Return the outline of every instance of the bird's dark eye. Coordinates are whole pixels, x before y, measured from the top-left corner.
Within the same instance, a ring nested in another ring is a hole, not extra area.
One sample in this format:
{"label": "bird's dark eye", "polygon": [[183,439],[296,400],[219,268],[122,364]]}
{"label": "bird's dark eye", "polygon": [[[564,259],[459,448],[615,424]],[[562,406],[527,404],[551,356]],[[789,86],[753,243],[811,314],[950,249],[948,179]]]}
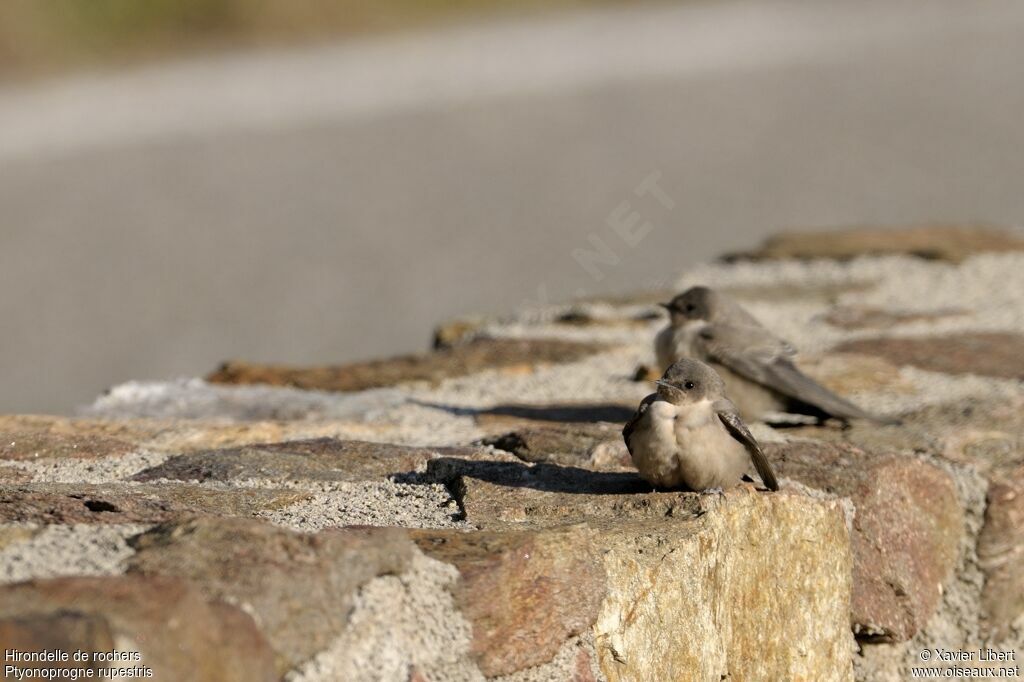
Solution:
{"label": "bird's dark eye", "polygon": [[693,389],[695,386],[694,382],[689,381],[685,382],[684,387],[688,390]]}
{"label": "bird's dark eye", "polygon": [[694,304],[690,303],[685,306],[686,313],[687,312],[693,312],[696,310],[696,306]]}

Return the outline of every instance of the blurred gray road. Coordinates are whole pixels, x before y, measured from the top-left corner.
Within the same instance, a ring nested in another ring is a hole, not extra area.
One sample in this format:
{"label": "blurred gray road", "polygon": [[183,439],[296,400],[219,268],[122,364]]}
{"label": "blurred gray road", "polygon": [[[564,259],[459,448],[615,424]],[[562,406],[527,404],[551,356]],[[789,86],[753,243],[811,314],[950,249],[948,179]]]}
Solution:
{"label": "blurred gray road", "polygon": [[[454,313],[502,311],[529,301],[657,285],[687,265],[753,242],[779,227],[970,220],[1018,224],[1024,212],[1024,4],[1014,1],[870,2],[855,3],[747,1],[613,10],[492,26],[469,26],[296,52],[223,57],[0,91],[0,411],[70,411],[115,381],[203,374],[225,358],[304,363],[334,362],[426,347],[433,323]],[[634,210],[653,228],[633,247],[607,225],[611,215],[627,221]],[[596,244],[608,249],[597,279],[571,255]],[[633,190],[653,177],[668,197]]]}

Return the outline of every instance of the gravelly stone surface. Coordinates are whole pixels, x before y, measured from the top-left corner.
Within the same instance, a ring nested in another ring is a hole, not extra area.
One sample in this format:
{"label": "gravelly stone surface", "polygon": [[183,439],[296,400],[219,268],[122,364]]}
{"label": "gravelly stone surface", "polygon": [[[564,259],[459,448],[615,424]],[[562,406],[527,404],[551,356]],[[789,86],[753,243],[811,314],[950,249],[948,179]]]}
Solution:
{"label": "gravelly stone surface", "polygon": [[84,525],[52,525],[24,524],[5,526],[8,537],[0,546],[0,582],[17,582],[34,578],[46,578],[77,575],[117,575],[124,572],[127,560],[133,553],[126,539],[144,531],[148,526],[136,524]]}

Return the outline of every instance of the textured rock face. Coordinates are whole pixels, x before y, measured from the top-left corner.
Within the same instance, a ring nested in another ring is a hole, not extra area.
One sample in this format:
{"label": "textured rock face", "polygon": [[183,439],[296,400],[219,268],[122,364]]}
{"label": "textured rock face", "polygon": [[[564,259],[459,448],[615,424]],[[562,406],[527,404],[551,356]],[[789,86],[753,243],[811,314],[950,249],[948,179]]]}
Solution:
{"label": "textured rock face", "polygon": [[778,472],[782,491],[770,494],[745,484],[718,495],[652,490],[634,471],[618,432],[651,386],[634,371],[651,360],[651,339],[665,319],[656,304],[671,291],[531,309],[513,320],[463,320],[441,330],[436,353],[333,368],[225,367],[214,379],[116,386],[87,410],[90,418],[0,415],[0,641],[26,649],[134,649],[160,679],[233,679],[560,682],[647,680],[905,680],[923,648],[1020,650],[1024,643],[1024,509],[1024,396],[1018,356],[1024,334],[1024,257],[1004,247],[1020,238],[960,230],[837,233],[799,244],[782,240],[758,261],[697,267],[678,282],[678,289],[703,283],[727,292],[799,349],[799,366],[827,387],[901,423],[812,424],[782,429],[750,424]]}
{"label": "textured rock face", "polygon": [[803,499],[750,494],[739,504],[726,504],[702,517],[701,532],[673,537],[675,528],[659,520],[636,525],[617,536],[617,551],[605,555],[609,583],[621,586],[605,604],[595,628],[602,671],[609,680],[647,680],[655,670],[659,679],[703,680],[738,679],[848,680],[853,672],[847,665],[852,645],[845,623],[849,590],[850,558],[840,505],[824,505]]}

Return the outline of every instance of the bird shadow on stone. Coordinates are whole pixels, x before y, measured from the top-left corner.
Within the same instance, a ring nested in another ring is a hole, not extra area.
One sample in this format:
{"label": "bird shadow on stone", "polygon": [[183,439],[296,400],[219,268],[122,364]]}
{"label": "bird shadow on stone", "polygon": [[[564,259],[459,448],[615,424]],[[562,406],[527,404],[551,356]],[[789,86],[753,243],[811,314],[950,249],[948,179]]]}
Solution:
{"label": "bird shadow on stone", "polygon": [[576,467],[542,463],[531,465],[524,463],[508,461],[486,461],[441,457],[428,462],[426,472],[411,472],[395,474],[392,479],[399,483],[420,484],[443,484],[455,493],[464,486],[463,480],[467,478],[475,479],[496,485],[517,488],[528,488],[542,492],[590,495],[611,495],[640,494],[652,492],[654,488],[633,472],[618,472],[596,471]]}
{"label": "bird shadow on stone", "polygon": [[489,408],[476,409],[417,400],[412,400],[413,404],[442,410],[457,416],[488,417],[505,417],[528,420],[554,422],[596,423],[601,422],[624,423],[632,418],[636,408],[622,404],[608,403],[552,404],[544,405],[512,404],[500,405]]}

